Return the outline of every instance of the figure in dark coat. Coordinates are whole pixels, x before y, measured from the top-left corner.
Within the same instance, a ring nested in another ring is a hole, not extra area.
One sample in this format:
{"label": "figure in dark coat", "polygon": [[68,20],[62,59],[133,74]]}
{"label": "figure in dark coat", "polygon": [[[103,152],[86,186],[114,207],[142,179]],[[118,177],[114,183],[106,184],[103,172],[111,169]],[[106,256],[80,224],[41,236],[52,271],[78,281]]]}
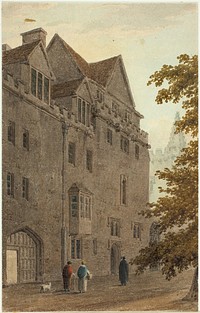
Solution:
{"label": "figure in dark coat", "polygon": [[121,283],[122,287],[123,285],[125,286],[128,281],[128,264],[125,258],[124,256],[120,262],[119,267],[119,279]]}
{"label": "figure in dark coat", "polygon": [[64,292],[70,291],[71,283],[71,277],[73,272],[72,265],[71,261],[68,261],[66,265],[64,266],[62,274],[63,278],[64,291],[66,291]]}

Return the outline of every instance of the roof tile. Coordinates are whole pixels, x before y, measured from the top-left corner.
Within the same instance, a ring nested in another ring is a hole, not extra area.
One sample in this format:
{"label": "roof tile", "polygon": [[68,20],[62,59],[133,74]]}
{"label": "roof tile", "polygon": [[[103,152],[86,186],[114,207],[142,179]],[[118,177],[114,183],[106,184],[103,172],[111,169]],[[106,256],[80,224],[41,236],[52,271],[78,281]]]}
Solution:
{"label": "roof tile", "polygon": [[66,82],[53,85],[51,89],[52,97],[54,100],[57,97],[71,96],[71,95],[75,94],[77,89],[80,85],[83,79],[79,79],[75,80],[69,81]]}
{"label": "roof tile", "polygon": [[3,52],[2,64],[9,64],[13,63],[26,61],[28,58],[28,57],[33,50],[38,44],[41,41],[39,40],[34,42],[26,44],[23,45],[10,50],[4,51]]}
{"label": "roof tile", "polygon": [[108,80],[114,68],[118,56],[113,57],[108,59],[93,63],[88,63],[76,52],[60,37],[58,36],[61,40],[62,41],[64,46],[68,51],[74,60],[80,70],[84,76],[88,77],[105,87]]}

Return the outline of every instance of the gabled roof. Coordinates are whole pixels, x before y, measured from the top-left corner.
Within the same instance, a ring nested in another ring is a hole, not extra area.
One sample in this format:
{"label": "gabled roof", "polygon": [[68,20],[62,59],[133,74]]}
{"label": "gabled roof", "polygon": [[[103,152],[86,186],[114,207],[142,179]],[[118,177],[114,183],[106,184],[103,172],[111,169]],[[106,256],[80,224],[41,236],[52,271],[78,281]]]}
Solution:
{"label": "gabled roof", "polygon": [[119,56],[117,56],[104,60],[98,62],[92,63],[89,64],[90,72],[90,78],[105,87],[113,71],[117,60]]}
{"label": "gabled roof", "polygon": [[105,60],[93,63],[89,63],[85,60],[67,44],[58,34],[55,34],[49,44],[47,48],[47,52],[49,50],[55,39],[58,39],[62,43],[64,47],[68,52],[78,68],[83,75],[95,81],[105,87],[110,76],[111,75],[118,57],[118,56],[113,57]]}
{"label": "gabled roof", "polygon": [[75,62],[79,69],[82,73],[85,76],[89,77],[90,73],[90,71],[87,61],[86,61],[77,53],[62,39],[61,39],[65,48],[67,49]]}
{"label": "gabled roof", "polygon": [[29,56],[38,44],[39,44],[40,40],[34,42],[22,45],[13,49],[5,51],[3,51],[3,55],[2,62],[4,64],[11,64],[13,63],[27,61]]}
{"label": "gabled roof", "polygon": [[81,84],[84,78],[80,78],[82,79],[71,80],[73,81],[68,81],[63,83],[59,83],[52,86],[51,90],[52,96],[53,99],[57,97],[71,96],[71,95],[75,94],[78,88]]}

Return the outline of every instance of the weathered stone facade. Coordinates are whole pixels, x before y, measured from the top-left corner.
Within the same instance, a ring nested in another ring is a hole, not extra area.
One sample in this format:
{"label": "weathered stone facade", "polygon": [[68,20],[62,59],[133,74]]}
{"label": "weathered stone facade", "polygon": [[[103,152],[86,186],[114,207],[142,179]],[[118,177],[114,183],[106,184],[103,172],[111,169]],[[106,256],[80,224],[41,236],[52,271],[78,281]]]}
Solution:
{"label": "weathered stone facade", "polygon": [[90,64],[83,59],[56,34],[46,49],[46,32],[40,28],[23,34],[23,45],[14,49],[4,45],[7,50],[3,54],[3,212],[3,270],[4,284],[34,281],[61,279],[61,269],[66,259],[71,259],[75,271],[81,259],[85,260],[93,275],[105,275],[117,272],[121,255],[126,255],[128,260],[136,256],[139,250],[149,243],[149,222],[137,213],[145,208],[149,195],[149,168],[148,135],[140,129],[140,121],[142,117],[136,110],[121,56]]}

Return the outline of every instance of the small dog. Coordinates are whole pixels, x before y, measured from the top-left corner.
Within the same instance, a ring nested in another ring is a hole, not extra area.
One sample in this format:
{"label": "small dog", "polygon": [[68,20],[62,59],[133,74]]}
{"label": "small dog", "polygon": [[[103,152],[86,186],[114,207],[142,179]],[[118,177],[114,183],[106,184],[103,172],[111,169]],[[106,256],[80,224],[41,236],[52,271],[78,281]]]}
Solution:
{"label": "small dog", "polygon": [[48,283],[44,284],[43,283],[40,287],[40,292],[52,291],[51,290],[51,282]]}

